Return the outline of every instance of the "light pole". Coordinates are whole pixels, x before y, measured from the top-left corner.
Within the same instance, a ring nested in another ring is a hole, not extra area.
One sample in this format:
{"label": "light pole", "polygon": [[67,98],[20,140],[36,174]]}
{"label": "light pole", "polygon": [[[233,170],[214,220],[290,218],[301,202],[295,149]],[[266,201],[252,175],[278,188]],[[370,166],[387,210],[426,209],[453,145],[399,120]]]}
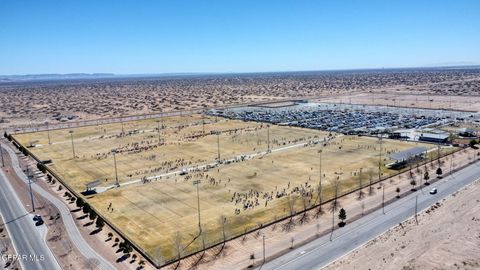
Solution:
{"label": "light pole", "polygon": [[72,151],[73,155],[73,159],[75,159],[75,151],[74,144],[73,135],[74,131],[72,130],[69,131],[69,132],[71,136]]}
{"label": "light pole", "polygon": [[417,212],[418,194],[415,198],[415,220],[417,225],[418,225]]}
{"label": "light pole", "polygon": [[160,126],[160,121],[158,120],[156,120],[157,124],[158,138],[158,143],[160,146],[161,141]]}
{"label": "light pole", "polygon": [[338,189],[339,181],[339,179],[338,176],[335,182],[335,197],[332,212],[332,227],[330,237],[330,241],[332,241],[333,234],[334,230],[335,214],[337,205]]}
{"label": "light pole", "polygon": [[2,144],[0,141],[0,154],[2,162],[2,167],[5,167],[4,159],[3,152]]}
{"label": "light pole", "polygon": [[27,172],[27,176],[29,187],[29,191],[31,199],[32,208],[32,212],[35,212],[35,208],[33,194],[31,185],[32,183],[32,179],[28,165],[27,164],[27,169],[26,167]]}
{"label": "light pole", "polygon": [[198,218],[199,234],[203,233],[202,232],[201,223],[201,214],[200,207],[199,190],[199,186],[201,182],[201,180],[196,180],[192,182],[194,183],[192,184],[196,185],[197,195],[197,202]]}
{"label": "light pole", "polygon": [[384,209],[385,205],[385,196],[384,185],[382,185],[382,211],[384,215],[385,213],[385,207]]}
{"label": "light pole", "polygon": [[267,153],[271,152],[270,151],[270,125],[267,125],[267,142],[268,140],[267,145]]}
{"label": "light pole", "polygon": [[45,122],[47,129],[48,143],[51,144],[51,141],[49,129],[49,122]]}
{"label": "light pole", "polygon": [[117,170],[116,153],[117,152],[116,149],[114,149],[110,152],[112,152],[114,160],[115,177],[115,182],[117,187],[121,186],[119,184],[119,182]]}
{"label": "light pole", "polygon": [[379,148],[380,146],[379,152],[379,156],[378,173],[378,181],[382,180],[381,179],[381,170],[382,154],[382,138],[383,137],[379,136]]}
{"label": "light pole", "polygon": [[264,265],[266,260],[265,257],[265,236],[263,233],[263,263]]}
{"label": "light pole", "polygon": [[220,131],[217,131],[217,158],[220,163],[220,141],[219,137],[220,135]]}
{"label": "light pole", "polygon": [[322,198],[321,196],[322,190],[322,149],[320,149],[319,152],[319,174],[320,172],[319,179],[319,192],[318,196],[319,200],[319,205],[320,213],[322,210],[321,206],[322,202]]}

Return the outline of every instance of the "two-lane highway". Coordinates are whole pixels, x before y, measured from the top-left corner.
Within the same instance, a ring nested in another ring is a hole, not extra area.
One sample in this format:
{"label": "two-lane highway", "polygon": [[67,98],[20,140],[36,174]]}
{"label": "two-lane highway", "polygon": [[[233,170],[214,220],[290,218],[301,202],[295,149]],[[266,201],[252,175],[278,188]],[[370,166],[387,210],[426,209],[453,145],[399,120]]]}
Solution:
{"label": "two-lane highway", "polygon": [[0,211],[13,244],[20,263],[23,269],[33,270],[40,269],[60,269],[59,265],[51,251],[47,245],[43,236],[33,222],[32,217],[18,198],[15,192],[4,174],[0,169]]}
{"label": "two-lane highway", "polygon": [[[416,192],[408,195],[396,201],[385,207],[385,214],[382,213],[382,208],[376,211],[335,231],[333,235],[333,241],[330,241],[330,235],[326,235],[315,240],[265,264],[256,269],[269,270],[274,270],[319,269],[323,267],[356,249],[408,218],[414,216],[415,212],[416,198],[417,200],[417,211],[419,212],[480,178],[480,164],[477,162],[440,180],[435,183]],[[438,193],[434,195],[429,194],[429,190],[435,187],[438,189]]]}

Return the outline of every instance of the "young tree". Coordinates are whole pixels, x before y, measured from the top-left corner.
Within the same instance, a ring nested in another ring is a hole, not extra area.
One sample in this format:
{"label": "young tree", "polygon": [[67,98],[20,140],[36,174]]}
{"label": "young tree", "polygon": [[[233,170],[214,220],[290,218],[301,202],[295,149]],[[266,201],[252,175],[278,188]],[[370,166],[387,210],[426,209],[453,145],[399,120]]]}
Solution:
{"label": "young tree", "polygon": [[[103,219],[100,217],[98,217],[96,221],[96,227],[100,229],[102,229],[105,224]],[[114,234],[110,233],[109,233],[109,238],[110,236],[110,234],[112,234],[113,237],[113,235]]]}
{"label": "young tree", "polygon": [[83,206],[82,210],[84,214],[89,214],[91,209],[91,208],[88,203],[84,203]]}
{"label": "young tree", "polygon": [[84,204],[84,203],[83,199],[79,197],[76,201],[76,205],[78,208],[82,208]]}
{"label": "young tree", "polygon": [[174,247],[177,253],[177,259],[180,259],[181,257],[182,248],[181,237],[179,232],[176,232],[174,239]]}
{"label": "young tree", "polygon": [[396,190],[397,194],[397,198],[400,198],[400,191],[401,191],[399,187],[397,187]]}
{"label": "young tree", "polygon": [[226,242],[226,231],[225,233],[226,228],[226,224],[227,220],[225,216],[223,215],[221,215],[220,218],[220,224],[222,228],[223,244],[224,246]]}
{"label": "young tree", "polygon": [[425,185],[429,185],[428,180],[430,179],[428,171],[426,170],[424,174]]}
{"label": "young tree", "polygon": [[359,178],[358,176],[359,184],[359,188],[358,197],[356,197],[360,200],[364,197],[364,193],[362,187],[363,187],[362,182],[362,177],[360,172],[359,174]]}
{"label": "young tree", "polygon": [[416,191],[416,188],[415,187],[417,183],[416,182],[414,178],[412,178],[412,181],[411,179],[410,184],[412,185],[412,189],[410,190],[415,191]]}
{"label": "young tree", "polygon": [[472,139],[471,141],[470,139],[469,145],[471,148],[475,148],[475,146],[478,142],[474,139]]}
{"label": "young tree", "polygon": [[437,177],[440,178],[441,178],[442,173],[443,173],[441,168],[439,166],[436,171]]}
{"label": "young tree", "polygon": [[93,221],[97,216],[96,212],[92,209],[90,207],[89,214],[89,219]]}
{"label": "young tree", "polygon": [[340,227],[343,227],[345,225],[345,221],[347,217],[346,214],[346,212],[344,208],[341,208],[339,212],[339,215],[338,216],[341,221],[339,224]]}

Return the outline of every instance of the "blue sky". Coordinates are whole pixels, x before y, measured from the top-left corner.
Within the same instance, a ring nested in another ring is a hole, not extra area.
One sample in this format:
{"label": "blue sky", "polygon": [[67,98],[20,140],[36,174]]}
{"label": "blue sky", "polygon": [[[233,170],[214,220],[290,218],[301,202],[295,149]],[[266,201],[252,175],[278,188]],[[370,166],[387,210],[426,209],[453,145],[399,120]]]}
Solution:
{"label": "blue sky", "polygon": [[81,72],[109,72],[122,74],[143,73],[212,72],[249,72],[429,66],[469,64],[480,64],[480,1],[412,1],[404,0],[366,1],[313,1],[294,0],[288,1],[247,0],[147,1],[86,1],[12,1],[0,0],[0,74],[68,73]]}

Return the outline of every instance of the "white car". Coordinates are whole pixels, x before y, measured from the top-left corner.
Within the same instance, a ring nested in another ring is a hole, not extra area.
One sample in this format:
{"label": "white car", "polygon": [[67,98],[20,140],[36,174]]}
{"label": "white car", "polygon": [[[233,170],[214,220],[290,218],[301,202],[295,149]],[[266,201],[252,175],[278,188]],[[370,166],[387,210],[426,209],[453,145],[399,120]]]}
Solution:
{"label": "white car", "polygon": [[432,195],[437,193],[437,188],[433,188],[430,190],[430,194],[432,194]]}

